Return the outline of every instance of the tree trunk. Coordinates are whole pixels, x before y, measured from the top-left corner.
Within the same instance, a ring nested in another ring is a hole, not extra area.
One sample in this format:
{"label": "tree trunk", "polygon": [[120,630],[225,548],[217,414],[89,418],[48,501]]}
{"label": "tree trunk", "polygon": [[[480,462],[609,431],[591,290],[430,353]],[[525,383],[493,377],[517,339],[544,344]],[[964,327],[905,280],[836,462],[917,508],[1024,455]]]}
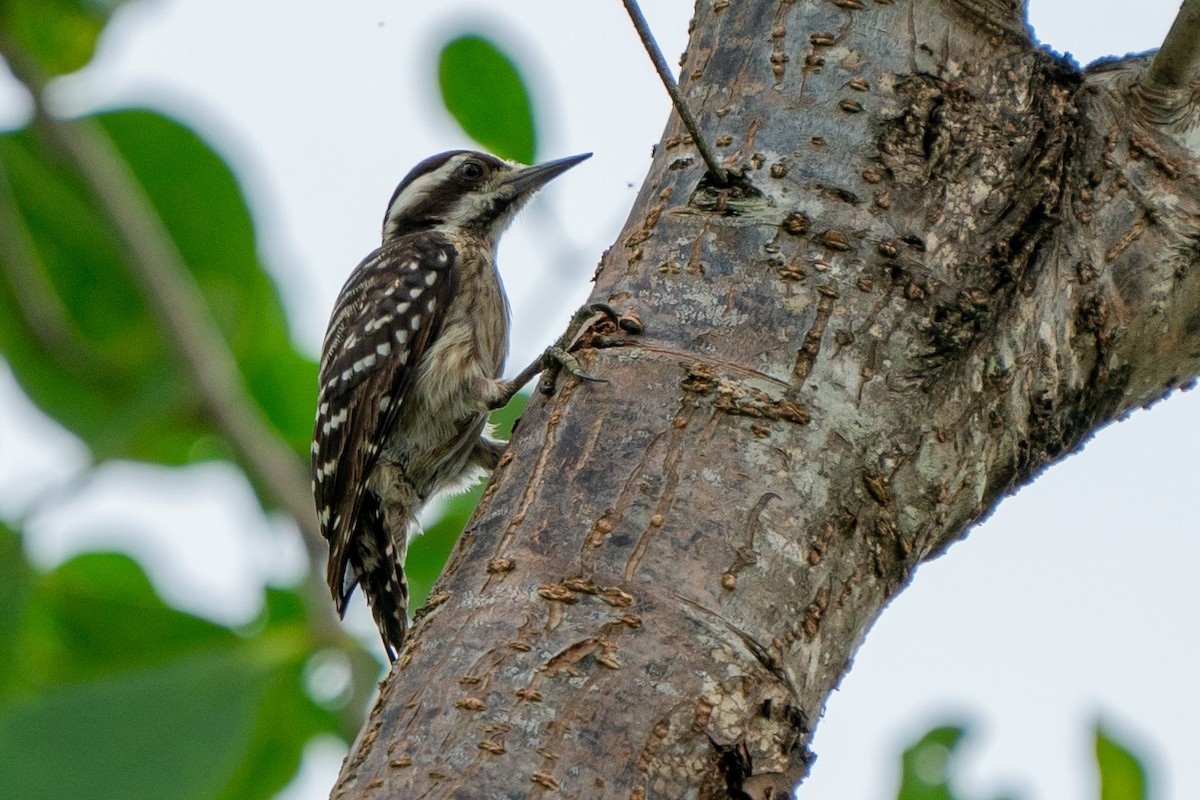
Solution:
{"label": "tree trunk", "polygon": [[1200,215],[1194,106],[1176,103],[1172,122],[1137,87],[1149,59],[1114,61],[1084,74],[1034,45],[1016,2],[1000,0],[705,0],[699,4],[682,71],[683,91],[725,164],[744,171],[732,187],[705,186],[703,165],[673,117],[621,238],[603,257],[592,298],[641,315],[644,334],[598,333],[579,352],[586,369],[609,383],[561,381],[556,395],[530,403],[514,440],[345,765],[334,797],[786,798],[809,770],[812,728],[871,624],[920,563],[941,553],[1007,495],[1110,421],[1192,379],[1200,368]]}

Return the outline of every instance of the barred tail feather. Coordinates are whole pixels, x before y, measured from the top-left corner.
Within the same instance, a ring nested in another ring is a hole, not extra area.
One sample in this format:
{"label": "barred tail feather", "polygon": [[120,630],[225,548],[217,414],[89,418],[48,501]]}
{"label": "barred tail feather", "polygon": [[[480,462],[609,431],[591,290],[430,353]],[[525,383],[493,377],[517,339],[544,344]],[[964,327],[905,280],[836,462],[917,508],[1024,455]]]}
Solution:
{"label": "barred tail feather", "polygon": [[355,538],[355,558],[358,584],[366,597],[390,660],[394,662],[406,636],[409,593],[406,579],[402,566],[406,548],[406,539],[401,535],[396,543],[386,525],[384,512],[376,495],[369,491],[364,493],[359,519],[359,531]]}

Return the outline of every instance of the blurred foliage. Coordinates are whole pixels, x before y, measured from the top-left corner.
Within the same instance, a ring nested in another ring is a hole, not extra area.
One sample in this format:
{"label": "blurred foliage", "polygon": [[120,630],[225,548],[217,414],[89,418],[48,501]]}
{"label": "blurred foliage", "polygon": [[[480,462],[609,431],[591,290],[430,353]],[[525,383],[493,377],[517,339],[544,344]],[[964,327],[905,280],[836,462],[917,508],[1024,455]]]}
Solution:
{"label": "blurred foliage", "polygon": [[47,73],[57,75],[77,70],[86,64],[93,55],[98,37],[114,11],[128,0],[0,0],[0,29]]}
{"label": "blurred foliage", "polygon": [[[968,732],[964,726],[945,725],[933,728],[903,752],[901,763],[902,768],[898,800],[966,800],[952,788],[957,750]],[[1146,800],[1145,769],[1140,758],[1115,740],[1098,724],[1094,731],[1096,756],[1099,770],[1099,800]]]}
{"label": "blurred foliage", "polygon": [[[325,610],[305,608],[306,589],[266,589],[262,617],[244,629],[231,629],[170,607],[158,596],[140,565],[121,553],[86,553],[42,574],[25,560],[20,534],[0,522],[0,797],[11,800],[73,797],[172,800],[269,798],[294,777],[305,744],[317,733],[353,738],[378,669],[357,643],[325,628]],[[200,407],[189,375],[178,361],[104,209],[38,123],[0,136],[0,352],[31,402],[86,443],[95,461],[134,459],[170,466],[231,457],[232,449]],[[151,110],[119,110],[93,117],[141,186],[182,256],[267,422],[307,461],[315,399],[317,363],[292,345],[278,292],[259,258],[253,221],[233,172],[196,132]],[[447,106],[467,132],[499,155],[532,163],[537,145],[529,95],[511,60],[481,36],[465,36],[448,43],[440,60],[440,80]],[[0,46],[5,56],[53,77],[80,68],[92,57],[99,34],[121,0],[0,0]],[[423,602],[483,489],[447,500],[444,512],[411,547],[409,564],[415,607]],[[507,433],[525,402],[521,398],[496,415],[501,434]]]}
{"label": "blurred foliage", "polygon": [[534,163],[537,153],[537,137],[530,96],[525,84],[512,59],[486,38],[476,35],[465,35],[448,42],[441,51],[438,68],[439,84],[445,106],[467,134],[497,156],[527,164]]}
{"label": "blurred foliage", "polygon": [[915,743],[905,750],[902,756],[902,774],[898,800],[960,800],[959,796],[953,793],[950,786],[953,770],[953,759],[955,751],[965,734],[965,728],[956,726],[942,726],[930,730]]}
{"label": "blurred foliage", "polygon": [[[0,136],[0,226],[11,234],[0,254],[0,348],[25,391],[40,408],[84,440],[98,459],[129,458],[174,465],[228,454],[218,430],[204,417],[189,378],[144,300],[104,212],[36,127]],[[277,291],[259,261],[250,213],[229,168],[192,130],[149,111],[119,111],[96,117],[135,174],[193,274],[234,354],[245,381],[272,424],[302,458],[307,458],[315,405],[316,363],[293,348]]]}
{"label": "blurred foliage", "polygon": [[1095,749],[1100,781],[1100,800],[1144,800],[1147,796],[1147,781],[1145,768],[1141,760],[1131,751],[1112,737],[1111,733],[1105,730],[1102,724],[1097,724],[1095,731]]}
{"label": "blurred foliage", "polygon": [[304,692],[304,668],[319,644],[311,639],[298,594],[270,589],[263,617],[246,630],[233,630],[168,607],[154,591],[142,569],[125,555],[106,553],[81,555],[42,575],[23,559],[19,535],[0,525],[0,777],[0,795],[10,800],[56,800],[87,797],[93,800],[200,800],[204,798],[269,798],[294,775],[305,743],[316,733],[348,734],[335,710],[321,707]]}

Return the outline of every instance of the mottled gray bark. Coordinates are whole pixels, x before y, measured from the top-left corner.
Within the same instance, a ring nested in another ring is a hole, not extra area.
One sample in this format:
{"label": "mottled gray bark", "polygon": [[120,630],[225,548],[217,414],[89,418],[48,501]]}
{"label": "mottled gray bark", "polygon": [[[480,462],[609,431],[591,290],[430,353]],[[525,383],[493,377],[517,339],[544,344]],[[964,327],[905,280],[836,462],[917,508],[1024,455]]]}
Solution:
{"label": "mottled gray bark", "polygon": [[1200,369],[1200,197],[1195,97],[1169,124],[1151,123],[1136,86],[1148,59],[1115,61],[1083,74],[1032,44],[1015,3],[857,0],[700,2],[680,82],[727,166],[744,169],[744,181],[731,189],[704,188],[702,164],[671,122],[621,238],[602,259],[593,299],[636,310],[646,326],[642,336],[598,335],[580,353],[588,372],[608,378],[607,384],[562,383],[556,396],[531,402],[515,440],[345,765],[335,797],[781,798],[806,775],[812,728],[872,622],[922,561],[940,553],[1015,488],[1078,447],[1098,427],[1192,379]]}

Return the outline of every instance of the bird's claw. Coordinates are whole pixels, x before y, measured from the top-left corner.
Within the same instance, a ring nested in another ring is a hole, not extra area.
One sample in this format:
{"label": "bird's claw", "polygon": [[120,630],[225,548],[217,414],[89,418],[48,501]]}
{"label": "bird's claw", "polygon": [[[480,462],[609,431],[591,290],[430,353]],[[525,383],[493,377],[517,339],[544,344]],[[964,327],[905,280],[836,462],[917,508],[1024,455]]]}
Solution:
{"label": "bird's claw", "polygon": [[577,359],[560,346],[555,345],[547,348],[542,357],[544,369],[538,390],[543,394],[549,395],[553,393],[559,373],[564,372],[582,380],[593,382],[607,382],[607,379],[601,378],[587,374],[583,370]]}
{"label": "bird's claw", "polygon": [[595,302],[584,306],[577,311],[566,331],[556,344],[547,349],[542,356],[543,371],[538,391],[546,396],[554,393],[559,373],[564,372],[585,381],[598,383],[607,382],[606,379],[589,375],[583,371],[577,359],[570,353],[597,323],[609,323],[620,330],[633,335],[642,333],[643,327],[639,316],[632,310],[619,313],[607,303]]}

